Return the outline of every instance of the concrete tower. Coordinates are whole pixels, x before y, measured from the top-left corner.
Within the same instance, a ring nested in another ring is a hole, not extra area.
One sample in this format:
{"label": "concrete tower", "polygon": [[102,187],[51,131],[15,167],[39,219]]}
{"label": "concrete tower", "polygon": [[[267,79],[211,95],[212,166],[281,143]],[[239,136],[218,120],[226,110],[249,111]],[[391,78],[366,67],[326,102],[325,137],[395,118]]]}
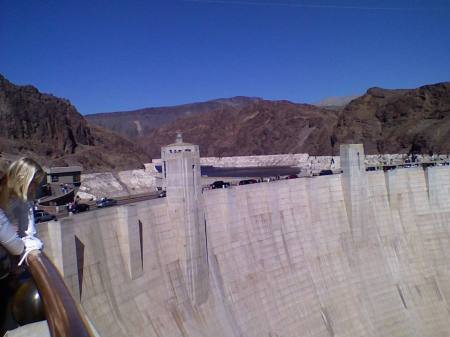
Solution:
{"label": "concrete tower", "polygon": [[200,304],[206,300],[208,295],[208,263],[206,229],[201,182],[199,146],[183,142],[182,135],[178,132],[175,143],[162,147],[161,157],[163,162],[163,186],[166,190],[169,210],[174,214],[173,220],[179,222],[177,225],[179,234],[178,243],[178,250],[180,254],[180,263],[183,267],[188,293],[193,303]]}
{"label": "concrete tower", "polygon": [[370,224],[374,216],[369,202],[368,181],[365,165],[365,157],[363,144],[342,144],[340,147],[340,160],[343,173],[341,177],[342,186],[347,213],[353,239],[356,241],[367,241],[373,233]]}

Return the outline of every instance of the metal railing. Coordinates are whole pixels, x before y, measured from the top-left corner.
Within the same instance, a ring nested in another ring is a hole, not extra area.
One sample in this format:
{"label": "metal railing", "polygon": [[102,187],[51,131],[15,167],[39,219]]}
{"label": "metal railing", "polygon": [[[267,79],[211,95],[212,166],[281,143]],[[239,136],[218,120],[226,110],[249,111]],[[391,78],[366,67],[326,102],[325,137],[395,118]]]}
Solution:
{"label": "metal railing", "polygon": [[72,296],[61,275],[55,266],[46,255],[46,254],[40,251],[31,251],[27,258],[27,264],[38,289],[42,300],[51,337],[96,337],[87,320]]}

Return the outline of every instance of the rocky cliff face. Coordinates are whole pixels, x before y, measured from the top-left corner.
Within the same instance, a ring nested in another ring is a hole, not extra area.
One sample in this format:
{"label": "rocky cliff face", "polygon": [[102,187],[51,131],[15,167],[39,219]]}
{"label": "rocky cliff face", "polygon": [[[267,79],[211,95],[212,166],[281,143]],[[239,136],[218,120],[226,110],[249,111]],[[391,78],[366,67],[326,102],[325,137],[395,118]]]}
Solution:
{"label": "rocky cliff face", "polygon": [[37,89],[31,86],[16,86],[0,75],[0,122],[2,126],[0,130],[0,136],[14,142],[19,142],[28,149],[46,155],[53,155],[74,154],[78,145],[94,145],[94,138],[85,120],[68,100],[60,99],[50,95],[40,93]]}
{"label": "rocky cliff face", "polygon": [[177,131],[182,131],[185,140],[200,145],[201,156],[210,156],[258,155],[267,154],[294,153],[326,154],[331,156],[332,150],[330,137],[337,120],[337,112],[305,104],[296,104],[286,101],[270,101],[260,100],[243,108],[228,108],[204,114],[182,118],[155,130],[148,136],[137,140],[147,145],[150,156],[159,157],[160,146],[173,142]]}
{"label": "rocky cliff face", "polygon": [[335,143],[364,143],[367,153],[406,153],[410,152],[425,153],[432,151],[436,153],[450,153],[450,82],[446,82],[408,90],[390,90],[378,88],[370,88],[366,94],[350,102],[344,109],[341,114],[334,132]]}
{"label": "rocky cliff face", "polygon": [[25,155],[33,157],[45,165],[57,165],[80,164],[88,171],[134,168],[141,167],[143,162],[151,160],[142,150],[129,141],[110,131],[90,126],[69,101],[42,93],[32,86],[16,86],[0,75],[0,148],[3,158]]}

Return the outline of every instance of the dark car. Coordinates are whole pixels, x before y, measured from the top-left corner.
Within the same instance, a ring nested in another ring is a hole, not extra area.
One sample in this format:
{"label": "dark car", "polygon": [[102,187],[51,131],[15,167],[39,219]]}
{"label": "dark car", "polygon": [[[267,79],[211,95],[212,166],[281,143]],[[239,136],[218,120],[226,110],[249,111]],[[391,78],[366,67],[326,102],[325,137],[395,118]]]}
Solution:
{"label": "dark car", "polygon": [[102,198],[96,202],[98,208],[109,207],[109,206],[113,206],[117,204],[117,200],[109,198]]}
{"label": "dark car", "polygon": [[35,223],[45,222],[55,220],[57,220],[56,216],[45,211],[41,210],[36,210],[35,209],[34,214]]}
{"label": "dark car", "polygon": [[257,183],[257,180],[255,179],[246,179],[248,180],[243,180],[239,181],[239,185],[244,185]]}
{"label": "dark car", "polygon": [[290,175],[285,178],[287,179],[294,179],[298,178],[298,175],[294,174],[292,175]]}
{"label": "dark car", "polygon": [[73,210],[74,213],[78,213],[88,211],[90,210],[90,206],[87,204],[82,203],[78,203],[74,205]]}
{"label": "dark car", "polygon": [[230,183],[228,182],[220,181],[216,181],[214,182],[210,185],[212,189],[225,188],[230,187]]}
{"label": "dark car", "polygon": [[161,191],[160,191],[158,195],[158,198],[163,198],[167,196],[167,194],[165,190]]}
{"label": "dark car", "polygon": [[333,171],[331,170],[322,170],[319,172],[319,176],[328,175],[333,175]]}

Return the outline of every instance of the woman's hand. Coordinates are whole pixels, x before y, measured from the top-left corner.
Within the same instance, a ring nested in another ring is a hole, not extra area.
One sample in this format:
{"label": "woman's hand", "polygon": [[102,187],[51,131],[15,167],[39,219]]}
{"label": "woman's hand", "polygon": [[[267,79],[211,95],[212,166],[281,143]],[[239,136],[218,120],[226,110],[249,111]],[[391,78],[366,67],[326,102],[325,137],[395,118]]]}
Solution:
{"label": "woman's hand", "polygon": [[43,244],[41,240],[36,237],[32,236],[26,236],[22,238],[22,240],[25,246],[25,249],[21,259],[19,262],[19,266],[21,265],[31,251],[38,250],[42,250],[43,246]]}

